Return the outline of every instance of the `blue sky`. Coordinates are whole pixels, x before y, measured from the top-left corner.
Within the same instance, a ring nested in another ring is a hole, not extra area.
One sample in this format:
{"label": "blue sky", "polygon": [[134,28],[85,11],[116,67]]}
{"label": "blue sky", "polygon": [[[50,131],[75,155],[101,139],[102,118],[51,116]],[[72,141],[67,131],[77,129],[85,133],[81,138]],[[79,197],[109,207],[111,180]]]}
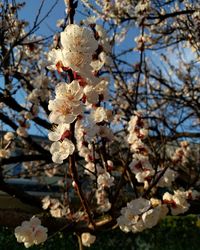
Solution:
{"label": "blue sky", "polygon": [[[64,0],[58,0],[58,2],[53,10],[44,22],[40,25],[40,29],[37,32],[38,35],[46,36],[47,35],[53,34],[56,30],[56,21],[61,18],[65,17],[65,7]],[[20,18],[24,19],[30,22],[30,28],[32,23],[33,23],[38,12],[38,10],[42,1],[40,0],[27,0],[25,6],[19,13]],[[53,4],[54,4],[55,0],[46,0],[43,7],[41,12],[40,19],[47,13]]]}
{"label": "blue sky", "polygon": [[[40,26],[40,28],[36,33],[37,35],[48,36],[53,34],[58,30],[56,26],[56,24],[57,20],[66,17],[64,0],[57,0],[57,4],[56,5],[53,10]],[[20,18],[24,19],[30,23],[30,28],[33,23],[37,14],[42,1],[40,0],[25,0],[26,4],[24,8],[23,7],[19,13]],[[40,19],[45,15],[56,1],[56,0],[45,0],[44,3],[43,7],[41,12]],[[76,10],[75,18],[75,22],[77,22],[78,23],[81,19],[81,15]],[[77,10],[83,10],[83,8],[80,2],[80,0],[78,6]]]}

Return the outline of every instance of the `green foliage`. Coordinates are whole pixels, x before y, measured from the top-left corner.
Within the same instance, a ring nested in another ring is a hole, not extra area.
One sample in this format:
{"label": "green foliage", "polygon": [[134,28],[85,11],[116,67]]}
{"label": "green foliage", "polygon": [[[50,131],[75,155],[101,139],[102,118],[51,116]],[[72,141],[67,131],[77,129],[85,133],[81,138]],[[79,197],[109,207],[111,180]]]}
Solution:
{"label": "green foliage", "polygon": [[109,232],[105,232],[100,235],[97,239],[95,243],[89,250],[106,250],[110,249],[121,250],[200,250],[200,229],[197,225],[197,216],[190,215],[192,216],[178,217],[168,217],[164,220],[157,226],[153,228],[140,233],[135,234],[131,233],[126,234],[118,230],[114,230]]}
{"label": "green foliage", "polygon": [[[113,250],[111,249],[120,250],[199,250],[200,242],[200,228],[197,223],[198,219],[197,216],[189,215],[191,216],[179,217],[168,217],[156,227],[145,231],[141,233],[135,234],[130,233],[126,234],[118,229],[102,232],[97,235],[97,239],[94,245],[87,249],[90,250]],[[43,244],[38,246],[34,246],[28,249],[33,250],[77,250],[78,246],[77,239],[75,235],[69,235],[65,236],[61,233],[57,233],[55,237],[51,237]],[[0,232],[0,249],[24,250],[25,248],[23,244],[17,243],[14,235],[11,231],[4,228]]]}
{"label": "green foliage", "polygon": [[[43,244],[37,246],[33,246],[27,249],[34,250],[57,250],[57,249],[61,250],[65,250],[65,249],[69,250],[73,250],[78,249],[78,244],[76,241],[76,237],[71,235],[70,235],[66,237],[61,233],[57,233],[55,237],[51,237]],[[6,249],[13,250],[24,250],[26,249],[22,243],[17,243],[16,239],[13,232],[7,229],[3,228],[0,231],[0,249],[3,250],[8,250]]]}

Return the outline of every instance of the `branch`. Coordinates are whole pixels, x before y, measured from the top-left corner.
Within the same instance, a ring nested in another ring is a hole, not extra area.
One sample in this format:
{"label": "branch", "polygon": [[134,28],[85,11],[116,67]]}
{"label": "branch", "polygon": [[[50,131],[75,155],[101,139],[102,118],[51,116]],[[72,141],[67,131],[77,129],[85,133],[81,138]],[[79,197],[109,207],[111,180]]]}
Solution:
{"label": "branch", "polygon": [[67,0],[68,4],[68,12],[69,24],[73,24],[74,20],[75,10],[76,9],[78,5],[78,1],[73,2],[73,0]]}
{"label": "branch", "polygon": [[13,197],[15,197],[19,199],[22,202],[31,206],[41,209],[41,202],[39,198],[34,196],[32,196],[28,194],[21,188],[17,187],[17,188],[11,185],[4,182],[3,177],[1,172],[0,174],[0,190],[4,192],[5,192]]}
{"label": "branch", "polygon": [[[78,173],[75,163],[75,154],[69,156],[69,167],[71,174],[72,178],[74,181],[76,185],[76,190],[82,205],[84,209],[88,216],[90,222],[93,226],[95,229],[95,224],[93,220],[89,205],[88,204],[81,187],[81,184],[79,180]],[[70,127],[71,135],[71,139],[74,144],[75,142],[74,133],[74,129],[75,123],[76,122],[72,123]]]}
{"label": "branch", "polygon": [[0,112],[0,120],[4,122],[2,123],[4,123],[10,126],[13,130],[17,130],[18,126],[7,116]]}
{"label": "branch", "polygon": [[[4,102],[7,106],[14,110],[18,112],[24,111],[28,111],[27,109],[23,107],[17,102],[16,101],[11,95],[6,93],[7,94],[0,93],[0,102]],[[32,119],[34,121],[39,125],[49,130],[51,127],[51,125],[45,120],[38,117],[36,117]]]}
{"label": "branch", "polygon": [[162,14],[158,14],[158,16],[149,16],[145,19],[152,20],[160,19],[158,23],[157,24],[168,18],[173,17],[175,17],[181,15],[186,15],[190,14],[190,15],[194,13],[196,11],[192,9],[188,10],[190,9],[186,10],[178,11],[172,13],[168,13],[163,15]]}
{"label": "branch", "polygon": [[[88,226],[84,221],[73,221],[66,218],[56,218],[48,216],[46,213],[42,213],[44,214],[37,214],[37,216],[41,219],[42,225],[48,228],[48,231],[50,235],[59,232],[64,232],[68,233],[75,232],[79,233],[87,232],[94,233],[94,230],[89,227]],[[21,209],[7,209],[5,210],[0,208],[0,226],[5,226],[10,228],[14,228],[20,225],[23,221],[28,220],[33,216],[33,212],[24,211]],[[96,226],[95,232],[99,232],[104,230],[107,229],[112,229],[115,225],[116,227],[116,220],[111,220],[110,218],[106,219],[102,218],[102,220],[98,222],[96,222],[97,228]]]}

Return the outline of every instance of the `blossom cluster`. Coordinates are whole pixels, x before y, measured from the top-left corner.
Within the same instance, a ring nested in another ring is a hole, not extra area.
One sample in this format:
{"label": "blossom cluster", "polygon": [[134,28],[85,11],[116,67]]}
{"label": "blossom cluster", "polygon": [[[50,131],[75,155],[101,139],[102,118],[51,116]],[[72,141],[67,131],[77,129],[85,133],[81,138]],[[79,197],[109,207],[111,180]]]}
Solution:
{"label": "blossom cluster", "polygon": [[173,192],[175,193],[173,194],[171,194],[167,192],[163,195],[163,201],[165,204],[169,204],[171,213],[172,215],[176,215],[184,213],[189,209],[190,205],[187,201],[187,192],[182,191],[178,190]]}
{"label": "blossom cluster", "polygon": [[188,159],[190,155],[191,151],[189,144],[187,141],[183,141],[180,143],[180,147],[176,149],[173,155],[172,156],[172,160],[174,164],[178,164],[185,165],[183,164],[187,163]]}
{"label": "blossom cluster", "polygon": [[42,205],[42,207],[44,210],[49,209],[51,216],[57,218],[66,217],[70,212],[70,211],[69,207],[64,206],[59,200],[54,198],[50,198],[50,196],[45,196],[42,200],[43,207]]}
{"label": "blossom cluster", "polygon": [[80,27],[74,24],[67,25],[67,26],[63,32],[61,32],[60,37],[61,45],[61,49],[53,49],[49,54],[49,60],[51,64],[49,65],[49,69],[56,70],[60,72],[67,68],[71,68],[72,70],[81,73],[83,77],[87,74],[84,72],[90,73],[91,69],[90,64],[92,60],[92,56],[97,48],[98,47],[98,43],[95,39],[93,34],[91,30],[85,27]]}
{"label": "blossom cluster", "polygon": [[161,219],[165,217],[168,212],[168,210],[167,206],[162,204],[160,200],[152,198],[150,201],[141,197],[136,199],[135,199],[126,204],[128,205],[127,206],[121,209],[121,215],[117,220],[119,226],[122,231],[127,232],[134,232],[132,233],[140,232],[147,228],[151,228],[157,224]]}
{"label": "blossom cluster", "polygon": [[192,190],[186,191],[177,190],[172,193],[165,192],[161,200],[156,198],[152,198],[149,200],[141,197],[133,200],[127,203],[127,206],[122,208],[120,217],[118,217],[117,221],[119,226],[122,231],[127,232],[134,232],[132,233],[140,232],[147,228],[151,228],[158,224],[158,222],[164,218],[169,212],[173,215],[177,215],[185,213],[189,209],[190,205],[188,201],[190,199],[194,200],[199,198],[199,194],[196,190]]}
{"label": "blossom cluster", "polygon": [[96,198],[98,207],[98,211],[102,212],[106,212],[111,209],[111,204],[108,198],[108,196],[106,190],[107,189],[114,185],[114,177],[109,174],[109,172],[105,171],[104,171],[98,175],[97,181],[98,185],[98,189],[96,191]]}
{"label": "blossom cluster", "polygon": [[0,158],[9,158],[12,152],[12,148],[10,147],[13,142],[15,135],[14,137],[14,133],[10,132],[7,132],[3,137],[5,143],[3,144],[6,144],[1,146],[3,146],[0,150]]}
{"label": "blossom cluster", "polygon": [[[107,125],[113,120],[112,111],[101,106],[101,102],[108,100],[108,79],[95,76],[95,72],[101,69],[106,60],[103,50],[98,56],[98,59],[92,61],[92,56],[97,48],[99,43],[108,53],[110,49],[109,44],[105,39],[106,35],[100,25],[95,25],[95,30],[98,34],[98,41],[94,38],[94,34],[91,29],[73,24],[67,26],[61,34],[61,49],[53,49],[49,54],[49,60],[51,63],[49,69],[57,70],[59,73],[72,71],[73,76],[73,80],[69,83],[62,82],[58,84],[55,89],[55,99],[49,101],[48,107],[50,111],[49,120],[56,126],[53,131],[49,132],[49,140],[54,141],[50,149],[53,162],[60,164],[70,155],[74,153],[75,147],[79,154],[85,160],[84,173],[88,175],[92,181],[97,182],[97,188],[95,194],[97,206],[97,211],[105,212],[112,208],[108,198],[107,191],[113,184],[114,178],[109,172],[113,165],[110,160],[104,161],[100,165],[100,157],[98,152],[94,149],[93,145],[100,139],[110,141],[114,138],[111,130]],[[71,140],[71,129],[70,124],[75,123],[74,132],[76,145]],[[85,116],[85,112],[89,112],[89,115]],[[76,65],[76,57],[79,58]]]}
{"label": "blossom cluster", "polygon": [[[131,149],[133,153],[133,157],[132,161],[129,166],[136,179],[140,183],[144,183],[144,188],[148,188],[150,182],[151,182],[153,175],[160,179],[156,185],[158,187],[171,187],[172,183],[177,178],[178,174],[174,169],[170,168],[170,165],[166,170],[162,167],[157,167],[157,171],[155,171],[151,164],[149,160],[149,155],[151,155],[151,150],[142,142],[148,134],[148,128],[147,124],[143,118],[141,113],[137,112],[135,116],[133,116],[129,122],[128,128],[129,134],[127,140],[130,145]],[[176,157],[180,155],[180,149],[177,149],[173,158],[174,162]]]}
{"label": "blossom cluster", "polygon": [[[100,158],[99,154],[95,151],[94,150],[91,143],[90,143],[93,137],[92,136],[92,132],[90,132],[88,128],[84,127],[83,124],[82,125],[80,121],[76,123],[76,132],[77,146],[79,153],[80,156],[84,158],[86,163],[84,167],[85,167],[84,173],[89,176],[92,180],[97,182],[97,188],[95,194],[96,199],[98,207],[97,210],[102,212],[106,212],[107,211],[111,208],[111,204],[108,199],[106,189],[111,188],[109,187],[113,186],[114,177],[110,175],[110,173],[98,163],[99,158]],[[103,126],[96,126],[96,130],[95,128],[95,124],[93,124],[93,133],[97,133],[98,134],[100,128],[101,130]],[[113,165],[112,161],[108,160],[104,165],[104,166],[105,168],[107,164],[108,169],[112,169]],[[102,132],[100,136],[103,136]],[[108,127],[104,127],[105,129]]]}
{"label": "blossom cluster", "polygon": [[[94,107],[102,101],[107,99],[107,87],[108,81],[103,78],[101,79],[94,76],[91,64],[93,55],[98,46],[98,41],[94,38],[94,34],[91,29],[73,24],[67,26],[65,30],[60,34],[61,38],[61,49],[53,49],[49,54],[49,60],[52,64],[48,68],[56,70],[60,72],[72,70],[74,80],[69,83],[62,82],[57,85],[55,91],[55,99],[49,101],[48,107],[50,111],[49,119],[51,123],[58,124],[54,131],[49,133],[49,139],[54,141],[50,149],[52,156],[52,160],[56,163],[60,164],[70,155],[75,151],[75,146],[70,139],[71,136],[70,131],[70,124],[84,118],[84,110],[91,110],[90,118],[94,128],[93,136],[100,133],[105,133],[109,134],[105,126],[94,126],[98,123],[107,122],[109,118],[109,112],[102,107]],[[81,150],[80,155],[85,156],[81,152],[85,151],[81,147],[79,142],[77,146]],[[80,125],[76,125],[76,129],[79,129]]]}
{"label": "blossom cluster", "polygon": [[[148,133],[148,127],[142,116],[142,112],[136,112],[134,117],[133,115],[128,124],[128,135],[127,140],[130,145],[130,148],[133,153],[133,159],[129,166],[130,170],[135,176],[136,180],[140,183],[144,183],[144,190],[149,188],[149,185],[153,183],[153,179],[157,180],[154,187],[161,188],[168,188],[168,192],[163,193],[162,199],[153,198],[147,199],[141,197],[133,200],[127,203],[127,206],[121,209],[121,216],[117,219],[120,229],[125,232],[140,232],[147,228],[150,228],[154,226],[169,213],[176,215],[184,213],[189,209],[190,205],[188,201],[198,199],[199,195],[199,192],[195,190],[173,190],[172,185],[177,176],[177,172],[169,167],[165,168],[159,166],[155,172],[149,160],[150,150],[143,142]],[[172,162],[184,162],[187,158],[189,151],[188,144],[182,141],[181,147],[176,150],[174,155],[172,158]]]}
{"label": "blossom cluster", "polygon": [[132,161],[129,166],[129,167],[134,175],[135,173],[135,177],[139,183],[143,183],[146,188],[148,187],[148,184],[155,172],[149,160],[150,149],[143,143],[143,141],[146,137],[148,134],[147,124],[143,119],[141,114],[137,112],[136,115],[131,118],[128,125],[128,130],[129,134],[127,138],[127,140],[130,145],[130,149],[133,154],[132,157],[133,157]]}
{"label": "blossom cluster", "polygon": [[40,219],[36,217],[33,217],[29,220],[31,221],[26,221],[22,222],[21,226],[16,227],[15,230],[15,237],[16,237],[18,242],[23,243],[26,248],[28,248],[35,244],[37,245],[46,241],[47,237],[47,228],[42,226],[41,223]]}

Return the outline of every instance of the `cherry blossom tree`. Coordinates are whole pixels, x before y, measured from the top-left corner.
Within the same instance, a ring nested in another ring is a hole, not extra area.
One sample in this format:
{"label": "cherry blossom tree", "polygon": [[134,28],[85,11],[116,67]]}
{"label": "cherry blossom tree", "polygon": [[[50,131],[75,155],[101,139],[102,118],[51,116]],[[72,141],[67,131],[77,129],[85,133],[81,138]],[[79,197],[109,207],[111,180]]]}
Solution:
{"label": "cherry blossom tree", "polygon": [[[78,238],[80,249],[84,246],[88,247],[94,243],[99,231],[119,226],[122,231],[136,233],[155,226],[166,216],[193,213],[199,213],[200,186],[199,171],[199,140],[200,136],[199,123],[200,92],[199,75],[199,41],[200,5],[197,1],[187,0],[181,1],[133,0],[95,1],[83,0],[79,1],[65,0],[66,10],[66,18],[58,21],[59,32],[52,38],[38,37],[35,33],[42,21],[50,14],[54,4],[48,10],[45,17],[40,16],[44,1],[42,2],[32,27],[28,31],[26,22],[18,18],[18,12],[25,4],[5,1],[1,5],[1,37],[0,42],[1,64],[1,87],[0,91],[1,109],[0,116],[2,127],[2,140],[0,152],[0,190],[33,207],[35,212],[30,211],[0,210],[0,225],[15,228],[16,239],[27,247],[44,242],[48,236],[56,232],[75,232]],[[59,190],[56,195],[41,197],[30,195],[23,189],[10,185],[7,180],[14,177],[9,174],[9,165],[23,163],[23,168],[16,178],[37,178],[38,182],[45,184],[47,178],[56,178]],[[37,128],[39,133],[45,135],[38,141],[31,133],[33,127]],[[75,14],[81,9],[82,20],[78,22]]]}

